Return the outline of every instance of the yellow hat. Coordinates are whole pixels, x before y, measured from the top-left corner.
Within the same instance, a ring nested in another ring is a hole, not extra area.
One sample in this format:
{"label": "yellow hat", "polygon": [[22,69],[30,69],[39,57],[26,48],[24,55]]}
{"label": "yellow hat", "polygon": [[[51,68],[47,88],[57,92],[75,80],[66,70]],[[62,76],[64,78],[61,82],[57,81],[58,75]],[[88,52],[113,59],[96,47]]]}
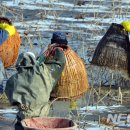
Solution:
{"label": "yellow hat", "polygon": [[8,31],[8,32],[10,36],[14,35],[16,31],[14,26],[13,26],[10,25],[6,27],[5,30]]}
{"label": "yellow hat", "polygon": [[9,37],[10,36],[14,35],[16,31],[14,26],[7,24],[3,23],[5,24],[0,24],[0,28],[3,30],[5,30],[9,33]]}
{"label": "yellow hat", "polygon": [[126,31],[130,32],[130,22],[128,21],[123,21],[121,24],[124,28]]}
{"label": "yellow hat", "polygon": [[7,24],[0,23],[0,28],[4,30],[5,30],[5,29],[7,26]]}

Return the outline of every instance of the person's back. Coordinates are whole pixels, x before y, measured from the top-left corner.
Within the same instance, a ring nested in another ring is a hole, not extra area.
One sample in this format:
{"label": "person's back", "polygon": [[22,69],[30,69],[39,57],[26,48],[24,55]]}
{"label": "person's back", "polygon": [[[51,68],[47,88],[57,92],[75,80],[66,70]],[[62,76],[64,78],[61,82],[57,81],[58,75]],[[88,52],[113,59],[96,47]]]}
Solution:
{"label": "person's back", "polygon": [[[19,57],[16,65],[18,72],[10,78],[7,82],[6,88],[5,91],[11,104],[13,105],[17,105],[19,107],[18,120],[20,121],[25,118],[42,116],[46,116],[49,110],[49,103],[50,94],[52,90],[56,84],[59,79],[63,69],[64,68],[65,60],[64,54],[60,49],[56,48],[53,60],[49,60],[46,64],[42,62],[41,63],[37,63],[36,59],[31,55],[27,53],[22,54],[21,53]],[[18,129],[17,127],[16,130]]]}

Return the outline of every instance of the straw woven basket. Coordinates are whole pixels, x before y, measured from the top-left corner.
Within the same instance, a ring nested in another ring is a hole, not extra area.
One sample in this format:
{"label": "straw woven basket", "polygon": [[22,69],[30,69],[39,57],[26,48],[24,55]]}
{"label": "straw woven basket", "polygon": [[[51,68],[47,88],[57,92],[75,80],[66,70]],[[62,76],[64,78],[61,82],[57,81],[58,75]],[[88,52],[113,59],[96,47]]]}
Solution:
{"label": "straw woven basket", "polygon": [[100,66],[108,67],[112,69],[114,69],[123,70],[128,72],[128,67],[129,57],[128,53],[130,52],[130,45],[129,41],[128,32],[125,31],[122,25],[114,23],[112,23],[110,27],[106,33],[100,41],[97,47],[96,48],[95,52],[92,59],[92,64],[94,64]]}
{"label": "straw woven basket", "polygon": [[[20,37],[19,33],[16,31],[15,35],[10,36],[0,47],[0,58],[1,58],[5,68],[12,66],[15,62],[17,58],[20,47],[21,40]],[[5,23],[12,24],[7,18],[0,17],[0,23]]]}
{"label": "straw woven basket", "polygon": [[[88,86],[88,79],[86,69],[84,64],[80,57],[69,47],[67,45],[67,49],[64,50],[65,57],[66,59],[66,63],[60,79],[58,82],[58,83],[51,95],[51,99],[57,98],[60,97],[65,97],[71,99],[77,99],[81,97],[81,96],[87,92],[89,84]],[[63,98],[59,100],[65,99]]]}

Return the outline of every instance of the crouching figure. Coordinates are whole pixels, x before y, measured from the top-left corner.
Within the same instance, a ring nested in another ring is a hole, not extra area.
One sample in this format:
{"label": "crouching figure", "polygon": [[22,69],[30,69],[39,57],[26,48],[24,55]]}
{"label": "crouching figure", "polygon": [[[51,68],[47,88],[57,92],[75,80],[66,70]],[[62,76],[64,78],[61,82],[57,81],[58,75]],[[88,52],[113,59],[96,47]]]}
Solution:
{"label": "crouching figure", "polygon": [[52,90],[53,90],[59,79],[64,68],[65,63],[65,59],[64,54],[61,48],[57,47],[56,48],[53,44],[50,48],[53,52],[54,55],[52,59],[46,62],[43,62],[45,58],[43,55],[36,60],[35,55],[32,53],[28,52],[20,54],[16,63],[17,73],[12,76],[7,82],[5,90],[7,96],[11,104],[17,106],[19,111],[17,114],[17,122],[15,125],[15,130],[23,130],[23,129],[20,122],[22,119],[34,117],[47,116],[50,107],[49,102],[50,94]]}

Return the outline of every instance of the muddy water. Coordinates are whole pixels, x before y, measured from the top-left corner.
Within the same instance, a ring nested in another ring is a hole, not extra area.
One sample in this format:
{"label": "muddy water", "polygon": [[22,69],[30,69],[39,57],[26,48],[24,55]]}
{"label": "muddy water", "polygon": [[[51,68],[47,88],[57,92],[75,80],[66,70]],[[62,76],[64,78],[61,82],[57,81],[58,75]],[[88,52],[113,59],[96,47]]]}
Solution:
{"label": "muddy water", "polygon": [[[114,118],[110,118],[113,119],[115,118],[114,123],[117,125],[112,129],[117,130],[119,130],[123,128],[128,129],[130,129],[130,124],[129,120],[126,124],[125,120],[127,120],[124,118],[130,118],[126,116],[130,113],[130,106],[116,105],[112,106],[91,106],[85,107],[78,109],[79,116],[75,115],[74,117],[74,114],[71,118],[77,122],[80,126],[80,129],[92,130],[111,130],[112,128],[112,126],[111,125],[107,125],[100,123],[100,120],[105,117],[107,117],[106,118],[110,116]],[[15,122],[16,114],[17,111],[15,109],[11,109],[7,108],[3,110],[2,108],[0,111],[0,130],[14,130],[14,126]],[[76,118],[78,118],[78,122],[77,120]],[[118,118],[122,117],[121,118],[121,119]],[[120,120],[120,122],[117,121]]]}

